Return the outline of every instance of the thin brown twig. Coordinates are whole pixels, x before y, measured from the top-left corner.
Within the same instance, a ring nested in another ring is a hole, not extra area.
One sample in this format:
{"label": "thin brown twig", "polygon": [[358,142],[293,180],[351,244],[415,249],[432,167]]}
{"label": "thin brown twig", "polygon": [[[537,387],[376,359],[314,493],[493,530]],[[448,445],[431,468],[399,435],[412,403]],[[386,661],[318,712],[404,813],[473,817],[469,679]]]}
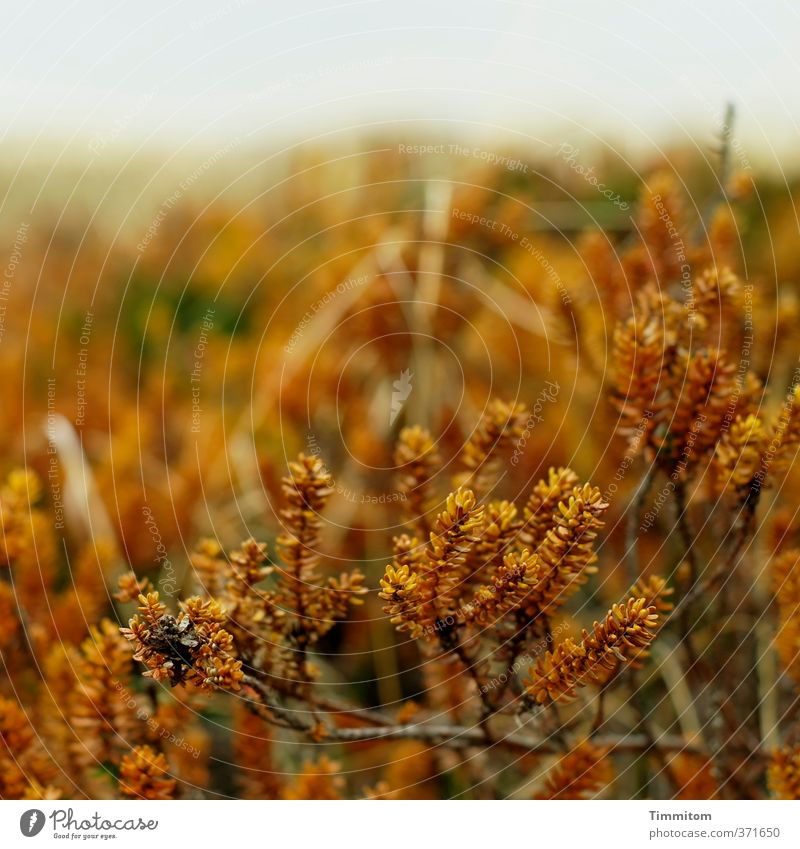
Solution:
{"label": "thin brown twig", "polygon": [[[453,748],[471,747],[488,748],[495,746],[528,753],[560,753],[563,748],[561,742],[553,737],[535,737],[513,733],[488,742],[481,726],[411,723],[380,727],[353,728],[317,727],[300,718],[299,714],[275,703],[270,697],[268,688],[256,679],[246,675],[245,680],[262,698],[268,715],[261,714],[267,721],[308,734],[313,734],[316,739],[334,742],[377,742],[404,739],[413,739]],[[618,752],[640,752],[649,750],[703,753],[697,743],[690,742],[678,735],[666,735],[655,739],[645,734],[600,735],[594,739],[596,745],[610,748]]]}

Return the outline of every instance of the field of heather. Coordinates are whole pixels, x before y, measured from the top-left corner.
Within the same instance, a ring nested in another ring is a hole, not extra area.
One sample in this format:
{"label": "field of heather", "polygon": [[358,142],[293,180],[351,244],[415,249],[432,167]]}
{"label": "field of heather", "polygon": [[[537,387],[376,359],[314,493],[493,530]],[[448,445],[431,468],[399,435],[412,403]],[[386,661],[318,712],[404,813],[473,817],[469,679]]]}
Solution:
{"label": "field of heather", "polygon": [[[119,802],[147,822],[150,800],[526,800],[546,817],[559,817],[550,800],[638,800],[664,811],[732,810],[695,804],[800,799],[800,248],[800,175],[790,153],[787,6],[768,2],[759,33],[739,6],[721,26],[731,39],[753,32],[743,64],[770,52],[769,91],[735,64],[727,41],[699,59],[689,31],[673,56],[652,20],[613,2],[615,36],[584,2],[571,12],[486,1],[459,12],[410,10],[412,25],[384,1],[278,14],[247,3],[155,10],[140,22],[120,7],[90,25],[87,12],[28,34],[30,51],[15,47],[6,81],[8,132],[0,136],[0,359],[4,383],[0,420],[0,800],[23,834],[79,839],[128,828],[92,820]],[[197,808],[172,806],[159,836],[198,833]],[[64,54],[41,53],[64,25]],[[132,56],[148,32],[151,65]],[[714,61],[728,73],[724,87],[703,63]],[[778,827],[759,813],[756,838]],[[699,38],[711,19],[690,10]],[[283,820],[275,838],[300,840]],[[596,54],[598,33],[617,51]],[[90,77],[73,61],[91,55]]]}

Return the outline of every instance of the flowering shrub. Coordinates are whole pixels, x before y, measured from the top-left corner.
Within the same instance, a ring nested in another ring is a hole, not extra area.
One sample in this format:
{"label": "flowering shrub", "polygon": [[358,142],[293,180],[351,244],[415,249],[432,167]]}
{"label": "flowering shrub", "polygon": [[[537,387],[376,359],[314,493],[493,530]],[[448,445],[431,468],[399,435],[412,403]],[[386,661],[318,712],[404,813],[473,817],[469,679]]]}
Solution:
{"label": "flowering shrub", "polygon": [[[71,304],[65,321],[29,293],[33,325],[4,327],[9,362],[33,362],[9,381],[25,405],[3,405],[7,471],[0,495],[0,797],[33,799],[68,797],[169,799],[226,796],[269,799],[528,798],[799,798],[796,689],[800,682],[800,539],[794,509],[800,436],[800,380],[791,334],[799,301],[790,287],[771,291],[743,255],[763,258],[762,242],[739,226],[754,216],[753,185],[724,173],[697,214],[676,177],[661,170],[644,180],[632,220],[620,230],[530,234],[527,210],[550,189],[513,169],[496,178],[488,163],[481,179],[425,190],[430,209],[417,236],[414,197],[392,225],[365,220],[366,241],[335,233],[343,203],[354,216],[363,198],[325,200],[295,224],[280,207],[269,211],[280,224],[261,243],[259,220],[229,221],[219,209],[185,220],[180,240],[165,225],[149,236],[131,287],[103,289],[95,306]],[[35,265],[91,279],[92,271],[58,245]],[[616,216],[635,202],[612,168],[603,179]],[[598,191],[584,169],[563,178],[576,193]],[[800,261],[789,245],[777,261],[794,274]],[[52,359],[36,358],[29,345],[71,352]],[[388,182],[371,201],[401,204]],[[279,249],[287,241],[309,244],[302,257]],[[313,179],[297,175],[299,196],[317,189]],[[108,266],[129,267],[127,247]],[[270,267],[271,287],[252,284]],[[125,362],[112,369],[113,352],[122,347]]]}

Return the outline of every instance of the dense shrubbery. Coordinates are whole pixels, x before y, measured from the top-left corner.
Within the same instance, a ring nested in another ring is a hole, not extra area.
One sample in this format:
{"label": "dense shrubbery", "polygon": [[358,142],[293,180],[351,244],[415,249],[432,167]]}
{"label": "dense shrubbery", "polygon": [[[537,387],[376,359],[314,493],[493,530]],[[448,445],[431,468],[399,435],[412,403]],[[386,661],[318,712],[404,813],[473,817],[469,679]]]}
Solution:
{"label": "dense shrubbery", "polygon": [[642,179],[606,162],[604,182],[626,201],[601,205],[604,229],[589,226],[597,189],[569,162],[417,178],[402,156],[362,154],[358,175],[315,161],[259,205],[171,210],[140,249],[137,234],[108,248],[99,235],[32,227],[17,246],[0,347],[7,367],[5,482],[0,497],[3,573],[0,582],[0,797],[484,798],[800,797],[797,696],[800,679],[800,543],[794,508],[800,428],[798,357],[793,341],[800,259],[778,191],[677,156]]}

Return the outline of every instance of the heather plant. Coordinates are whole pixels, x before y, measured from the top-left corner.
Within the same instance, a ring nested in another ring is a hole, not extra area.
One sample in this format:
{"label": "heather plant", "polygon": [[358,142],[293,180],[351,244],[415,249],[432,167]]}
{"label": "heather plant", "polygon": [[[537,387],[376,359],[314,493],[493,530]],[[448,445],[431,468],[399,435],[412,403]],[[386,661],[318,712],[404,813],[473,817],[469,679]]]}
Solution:
{"label": "heather plant", "polygon": [[[793,509],[800,442],[800,387],[787,322],[796,314],[793,291],[771,291],[742,253],[760,248],[739,224],[753,216],[749,181],[720,169],[700,204],[666,168],[645,176],[630,224],[624,230],[575,228],[566,243],[552,232],[522,234],[534,195],[555,191],[547,180],[518,186],[490,171],[447,187],[401,174],[429,206],[418,228],[414,198],[398,198],[390,180],[375,187],[372,202],[404,204],[391,227],[369,219],[366,240],[335,231],[343,203],[354,217],[364,197],[319,201],[312,216],[293,225],[279,206],[268,211],[281,224],[258,240],[258,219],[224,223],[211,212],[188,218],[178,245],[165,227],[140,256],[130,294],[104,291],[93,313],[79,306],[67,321],[79,329],[79,387],[73,358],[55,359],[51,401],[24,411],[47,422],[32,435],[14,404],[0,410],[9,437],[0,503],[0,795],[4,798],[213,798],[299,799],[506,798],[800,798],[797,698],[800,679],[800,541]],[[46,302],[30,333],[42,348],[67,342]],[[278,249],[316,225],[330,231],[330,243],[309,242],[303,258]],[[2,350],[21,362],[27,354],[25,328],[10,326]],[[109,366],[116,347],[138,354],[140,373]],[[57,244],[41,266],[63,272],[69,252]],[[457,353],[464,381],[456,382],[443,340]],[[171,321],[175,340],[161,358],[157,343]],[[310,193],[317,184],[298,168],[296,191]],[[92,277],[84,254],[70,272],[78,280]],[[91,318],[102,311],[125,316],[116,326]],[[268,267],[272,285],[248,288]],[[149,304],[150,278],[165,282]],[[125,248],[110,266],[130,264]],[[398,169],[393,159],[372,168]]]}

